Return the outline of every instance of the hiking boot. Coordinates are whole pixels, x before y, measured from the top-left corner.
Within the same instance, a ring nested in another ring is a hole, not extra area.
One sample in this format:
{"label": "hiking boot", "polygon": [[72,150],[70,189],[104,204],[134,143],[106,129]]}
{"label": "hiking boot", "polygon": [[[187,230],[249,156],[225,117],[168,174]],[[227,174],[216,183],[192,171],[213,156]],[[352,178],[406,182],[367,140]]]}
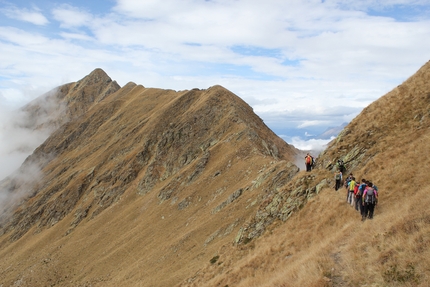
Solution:
{"label": "hiking boot", "polygon": [[365,221],[366,217],[364,216],[362,216],[362,220],[360,221]]}

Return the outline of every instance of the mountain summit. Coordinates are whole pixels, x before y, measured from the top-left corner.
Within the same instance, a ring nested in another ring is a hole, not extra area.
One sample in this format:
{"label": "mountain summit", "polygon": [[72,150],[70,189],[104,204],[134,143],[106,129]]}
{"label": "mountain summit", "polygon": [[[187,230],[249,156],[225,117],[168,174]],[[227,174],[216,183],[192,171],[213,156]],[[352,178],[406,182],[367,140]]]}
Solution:
{"label": "mountain summit", "polygon": [[[299,170],[292,162],[298,151],[273,134],[245,102],[223,87],[215,86],[205,90],[176,91],[148,88],[130,82],[121,88],[98,68],[80,81],[62,86],[34,101],[25,107],[40,123],[33,128],[55,124],[59,126],[51,135],[23,164],[20,171],[39,169],[38,177],[23,181],[13,176],[2,181],[0,186],[12,197],[2,215],[0,245],[8,262],[18,261],[34,271],[25,275],[26,284],[44,286],[51,280],[68,276],[72,286],[119,271],[117,264],[130,266],[138,262],[133,273],[143,268],[159,279],[152,286],[170,286],[183,276],[197,267],[203,258],[212,257],[219,247],[233,240],[242,226],[268,196],[268,187],[275,188],[292,178]],[[44,109],[43,104],[53,99],[62,106],[62,113],[45,117],[54,109]],[[11,284],[21,276],[9,269],[2,274],[7,280],[0,283]],[[123,274],[114,274],[112,278],[126,282],[130,275],[125,269]],[[52,256],[46,265],[37,266],[47,250]],[[5,250],[14,250],[20,246],[28,246],[20,252],[27,260]],[[165,277],[166,268],[178,276]]]}
{"label": "mountain summit", "polygon": [[27,112],[29,119],[29,123],[33,125],[29,128],[45,128],[54,130],[66,122],[80,117],[86,113],[90,108],[120,89],[120,86],[114,81],[101,69],[95,69],[94,71],[79,81],[60,86],[37,98],[22,108],[23,111]]}

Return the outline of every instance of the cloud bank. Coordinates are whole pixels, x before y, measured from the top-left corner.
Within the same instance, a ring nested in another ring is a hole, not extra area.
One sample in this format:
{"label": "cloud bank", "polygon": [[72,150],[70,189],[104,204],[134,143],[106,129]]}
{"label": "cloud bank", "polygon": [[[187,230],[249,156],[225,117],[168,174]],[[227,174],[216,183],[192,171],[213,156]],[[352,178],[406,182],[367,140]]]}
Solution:
{"label": "cloud bank", "polygon": [[128,0],[77,2],[69,4],[36,0],[31,4],[6,2],[0,22],[0,90],[6,100],[23,103],[56,86],[79,79],[99,66],[121,85],[131,81],[147,86],[179,90],[198,88],[204,89],[217,84],[224,86],[248,102],[269,127],[277,133],[303,137],[307,133],[315,133],[350,120],[366,106],[402,82],[430,59],[430,0],[412,1],[400,0],[378,1],[303,0],[281,1],[229,1],[225,0],[207,1],[196,0],[136,1]]}
{"label": "cloud bank", "polygon": [[0,107],[0,180],[10,175],[19,168],[24,161],[34,150],[37,147],[49,136],[50,130],[40,130],[36,131],[29,127],[29,119],[28,114],[22,111]]}

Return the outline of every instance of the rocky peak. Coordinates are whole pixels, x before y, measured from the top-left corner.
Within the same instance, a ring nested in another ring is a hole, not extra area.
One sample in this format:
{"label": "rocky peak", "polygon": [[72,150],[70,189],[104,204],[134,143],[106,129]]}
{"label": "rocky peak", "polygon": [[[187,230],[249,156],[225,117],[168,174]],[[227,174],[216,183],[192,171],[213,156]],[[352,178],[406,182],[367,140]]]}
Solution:
{"label": "rocky peak", "polygon": [[78,118],[84,114],[94,105],[120,89],[120,86],[114,81],[101,69],[96,69],[79,81],[70,83],[57,87],[37,98],[22,108],[23,111],[27,113],[28,117],[27,124],[30,129],[45,129],[54,130],[72,119]]}
{"label": "rocky peak", "polygon": [[68,108],[68,112],[73,119],[81,116],[89,110],[94,105],[120,89],[120,86],[114,81],[101,69],[96,69],[81,80],[70,85],[68,92],[65,96],[65,102]]}

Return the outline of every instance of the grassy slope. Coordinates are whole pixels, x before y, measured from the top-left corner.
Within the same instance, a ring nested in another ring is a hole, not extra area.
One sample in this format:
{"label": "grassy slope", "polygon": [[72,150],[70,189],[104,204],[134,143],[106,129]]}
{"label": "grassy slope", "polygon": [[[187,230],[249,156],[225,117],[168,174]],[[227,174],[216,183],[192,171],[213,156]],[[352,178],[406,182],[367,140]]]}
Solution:
{"label": "grassy slope", "polygon": [[220,251],[219,263],[214,264],[208,263],[202,274],[190,283],[184,283],[180,286],[375,286],[430,286],[430,187],[428,183],[430,124],[430,63],[427,63],[410,79],[368,107],[346,127],[346,131],[334,141],[320,158],[321,166],[315,173],[325,173],[328,178],[332,178],[332,174],[323,168],[354,150],[358,151],[357,156],[348,163],[348,172],[353,172],[357,179],[366,178],[378,185],[380,192],[380,202],[376,209],[374,219],[361,222],[361,217],[353,208],[345,203],[345,189],[335,192],[333,188],[325,189],[285,223],[277,222],[264,236],[245,246],[227,246]]}
{"label": "grassy slope", "polygon": [[[250,204],[258,197],[254,190],[249,192],[208,226],[210,213],[198,213],[199,205],[211,210],[218,205],[217,197],[225,197],[238,188],[243,187],[257,177],[261,168],[275,164],[271,158],[255,158],[246,153],[235,152],[242,148],[235,142],[225,149],[212,152],[219,159],[208,166],[208,175],[228,165],[228,158],[242,158],[220,177],[229,192],[223,192],[210,176],[197,180],[196,185],[212,191],[208,194],[195,194],[192,189],[181,195],[181,199],[190,196],[203,199],[194,201],[190,208],[180,211],[168,207],[170,202],[159,203],[157,190],[140,197],[132,190],[125,192],[120,202],[111,206],[100,216],[75,229],[67,238],[62,235],[68,230],[71,218],[67,218],[52,228],[36,234],[29,232],[18,242],[2,249],[0,266],[10,282],[24,286],[46,286],[48,281],[63,286],[170,286],[175,283],[181,286],[422,286],[430,285],[430,216],[428,207],[430,203],[428,179],[429,123],[430,83],[428,63],[416,75],[368,107],[346,128],[346,132],[330,145],[320,160],[320,169],[313,172],[331,179],[333,173],[323,168],[355,150],[359,154],[346,165],[358,178],[364,177],[376,183],[380,191],[380,200],[373,219],[361,223],[359,214],[345,203],[345,190],[336,192],[331,187],[325,189],[285,222],[275,221],[263,236],[244,245],[234,246],[232,242],[237,231],[228,233],[225,222],[234,222],[233,218],[245,218],[255,213]],[[203,243],[212,238],[217,238],[208,244]]]}
{"label": "grassy slope", "polygon": [[[284,168],[286,158],[294,158],[295,151],[272,133],[244,102],[221,87],[215,86],[208,90],[178,92],[145,88],[131,83],[94,106],[79,120],[68,123],[50,137],[31,158],[35,160],[46,153],[57,152],[56,156],[44,166],[45,177],[39,185],[39,190],[15,211],[15,224],[7,227],[8,232],[0,237],[0,284],[27,286],[171,286],[181,281],[211,259],[222,245],[233,241],[240,227],[248,217],[255,213],[258,203],[264,199],[264,182],[259,189],[252,187],[252,182],[270,167]],[[148,193],[139,192],[139,185],[146,176],[156,176],[155,184]],[[243,189],[242,195],[215,212],[217,208],[239,189]],[[206,153],[210,154],[201,174],[195,174]],[[138,171],[135,179],[128,179],[134,168]],[[173,192],[162,201],[159,195]],[[114,190],[125,190],[118,196]],[[64,210],[71,210],[62,217]],[[82,220],[76,227],[76,219]],[[21,238],[21,230],[27,231]],[[147,160],[149,164],[138,164]],[[18,240],[11,243],[10,238]]]}

